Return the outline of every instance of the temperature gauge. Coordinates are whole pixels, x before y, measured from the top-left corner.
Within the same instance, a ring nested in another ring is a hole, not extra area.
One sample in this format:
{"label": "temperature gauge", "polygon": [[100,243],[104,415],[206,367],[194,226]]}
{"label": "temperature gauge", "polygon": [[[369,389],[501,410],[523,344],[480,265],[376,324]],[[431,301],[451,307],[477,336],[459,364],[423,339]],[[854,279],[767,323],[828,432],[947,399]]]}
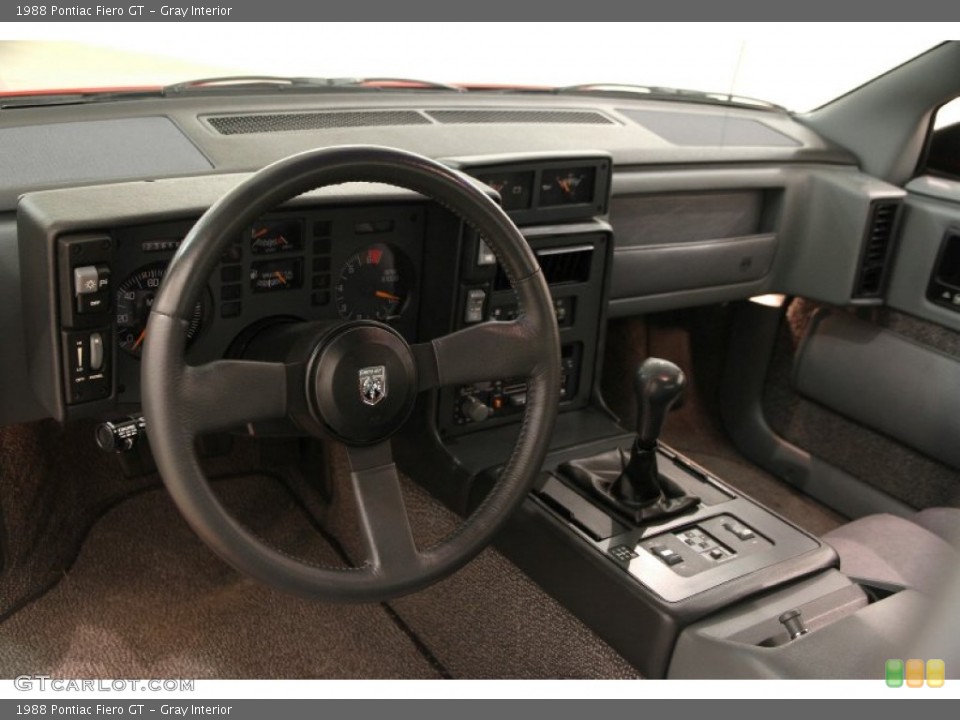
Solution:
{"label": "temperature gauge", "polygon": [[500,193],[503,209],[507,211],[528,209],[530,207],[533,183],[533,171],[527,172],[511,172],[478,174],[477,179]]}
{"label": "temperature gauge", "polygon": [[256,262],[252,263],[249,277],[251,290],[255,293],[262,293],[296,289],[302,286],[303,276],[302,259],[282,259]]}

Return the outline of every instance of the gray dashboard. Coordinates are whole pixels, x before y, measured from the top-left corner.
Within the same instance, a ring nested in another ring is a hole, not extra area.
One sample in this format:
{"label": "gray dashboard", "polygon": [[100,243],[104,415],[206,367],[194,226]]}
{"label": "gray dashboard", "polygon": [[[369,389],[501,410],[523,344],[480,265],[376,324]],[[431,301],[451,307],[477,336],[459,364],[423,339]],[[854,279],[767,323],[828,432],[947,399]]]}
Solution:
{"label": "gray dashboard", "polygon": [[[668,103],[490,96],[481,99],[390,95],[384,98],[324,97],[322,110],[300,98],[257,100],[232,98],[136,101],[68,108],[21,109],[0,119],[0,144],[16,131],[19,143],[39,142],[58,123],[61,137],[92,123],[116,121],[117,138],[98,135],[85,152],[109,152],[136,137],[160,151],[171,141],[183,152],[167,154],[168,166],[91,164],[87,177],[47,162],[46,171],[0,177],[0,207],[18,212],[0,215],[1,300],[0,323],[8,339],[0,353],[0,423],[13,423],[48,414],[29,390],[24,343],[51,346],[37,317],[23,317],[21,278],[41,283],[50,271],[31,266],[31,246],[21,234],[27,214],[51,229],[107,231],[115,227],[194,219],[249,172],[291,153],[319,145],[373,143],[413,150],[451,163],[563,158],[572,154],[605,156],[613,160],[609,220],[614,240],[608,314],[624,315],[735,300],[772,292],[794,293],[839,304],[849,303],[871,205],[878,198],[898,199],[904,192],[857,172],[849,155],[781,113]],[[351,185],[325,189],[295,200],[290,207],[418,202],[417,196],[388,186]],[[250,127],[270,127],[280,115],[318,128],[223,134],[210,118],[260,118]],[[691,115],[683,138],[665,139],[649,115],[668,112]],[[726,117],[742,120],[740,145],[714,145],[715,125]],[[180,131],[145,137],[142,120],[162,113]],[[370,127],[362,112],[384,112],[397,123]],[[66,167],[83,154],[61,158]]]}

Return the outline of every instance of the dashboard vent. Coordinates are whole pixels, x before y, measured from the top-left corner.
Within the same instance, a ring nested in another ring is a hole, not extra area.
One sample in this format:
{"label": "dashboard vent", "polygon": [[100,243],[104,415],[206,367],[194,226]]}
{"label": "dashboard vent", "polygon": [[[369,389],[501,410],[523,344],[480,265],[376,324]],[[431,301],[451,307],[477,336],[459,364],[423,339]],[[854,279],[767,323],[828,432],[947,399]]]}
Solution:
{"label": "dashboard vent", "polygon": [[321,112],[212,116],[205,119],[221,135],[234,135],[366,127],[374,127],[431,124],[429,120],[419,111],[393,110],[385,111],[329,111]]}
{"label": "dashboard vent", "polygon": [[891,254],[893,247],[893,234],[900,206],[898,202],[878,201],[872,204],[869,221],[865,235],[858,276],[853,295],[856,298],[874,298],[882,296]]}
{"label": "dashboard vent", "polygon": [[440,124],[556,124],[579,125],[615,125],[615,121],[596,111],[540,110],[500,110],[464,109],[462,110],[429,110],[424,113]]}

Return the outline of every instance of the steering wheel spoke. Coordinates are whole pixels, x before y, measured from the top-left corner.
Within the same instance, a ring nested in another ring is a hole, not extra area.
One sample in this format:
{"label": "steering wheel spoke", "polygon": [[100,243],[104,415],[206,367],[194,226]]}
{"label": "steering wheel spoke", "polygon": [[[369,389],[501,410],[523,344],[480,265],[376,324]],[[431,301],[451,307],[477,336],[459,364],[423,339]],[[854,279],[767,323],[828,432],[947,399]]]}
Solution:
{"label": "steering wheel spoke", "polygon": [[497,378],[528,377],[533,373],[542,354],[542,349],[536,345],[536,336],[524,316],[512,321],[489,321],[468,327],[427,343],[411,346],[418,364],[419,388],[422,391],[438,387],[464,384]]}
{"label": "steering wheel spoke", "polygon": [[246,426],[250,422],[282,418],[287,413],[287,386],[288,366],[281,363],[234,360],[220,360],[197,366],[185,366],[182,381],[182,394],[186,402],[185,423],[193,433],[219,431]]}
{"label": "steering wheel spoke", "polygon": [[372,571],[378,575],[392,576],[409,573],[420,565],[421,557],[416,546],[405,507],[397,468],[393,462],[389,441],[369,448],[348,448],[348,456],[351,468],[351,482],[358,510],[361,531],[366,547],[367,561]]}

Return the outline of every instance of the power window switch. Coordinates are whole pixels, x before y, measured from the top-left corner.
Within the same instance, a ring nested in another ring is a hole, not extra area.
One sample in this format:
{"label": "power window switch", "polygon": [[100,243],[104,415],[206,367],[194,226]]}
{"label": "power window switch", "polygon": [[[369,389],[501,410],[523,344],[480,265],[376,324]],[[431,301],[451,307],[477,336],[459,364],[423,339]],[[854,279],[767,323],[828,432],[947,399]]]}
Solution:
{"label": "power window switch", "polygon": [[675,551],[663,545],[654,545],[649,548],[650,552],[667,565],[672,566],[682,563],[683,559],[681,555]]}
{"label": "power window switch", "polygon": [[745,541],[753,539],[756,537],[755,533],[749,528],[745,526],[728,522],[722,526],[728,531],[737,537],[740,541]]}

